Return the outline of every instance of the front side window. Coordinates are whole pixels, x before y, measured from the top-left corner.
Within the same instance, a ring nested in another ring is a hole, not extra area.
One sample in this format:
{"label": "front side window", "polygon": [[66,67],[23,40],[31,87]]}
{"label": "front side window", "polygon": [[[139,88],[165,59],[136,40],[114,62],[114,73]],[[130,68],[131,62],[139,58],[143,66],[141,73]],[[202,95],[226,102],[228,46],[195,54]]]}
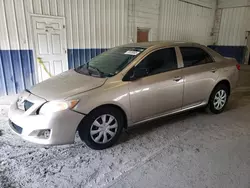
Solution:
{"label": "front side window", "polygon": [[213,62],[213,60],[209,54],[202,49],[201,48],[191,47],[180,47],[180,49],[183,59],[184,67],[187,67],[199,65]]}
{"label": "front side window", "polygon": [[138,68],[146,69],[148,73],[148,75],[152,75],[160,73],[177,69],[177,63],[175,49],[173,48],[168,48],[164,49],[158,50],[150,54],[135,67]]}
{"label": "front side window", "polygon": [[75,71],[81,74],[85,74],[93,76],[104,77],[110,77],[115,75],[121,71],[123,69],[130,63],[141,53],[145,50],[145,48],[133,47],[117,47],[112,49],[111,49],[95,57],[85,64],[75,69]]}

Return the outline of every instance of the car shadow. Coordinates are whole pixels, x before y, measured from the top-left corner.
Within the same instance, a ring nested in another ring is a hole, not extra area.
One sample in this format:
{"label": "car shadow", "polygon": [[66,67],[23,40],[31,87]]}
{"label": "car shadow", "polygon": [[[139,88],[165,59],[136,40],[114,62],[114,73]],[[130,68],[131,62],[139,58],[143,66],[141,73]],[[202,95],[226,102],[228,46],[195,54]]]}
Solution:
{"label": "car shadow", "polygon": [[[126,142],[132,139],[136,136],[138,136],[146,134],[146,133],[158,128],[162,126],[170,126],[174,124],[175,123],[181,122],[186,119],[189,119],[198,115],[204,114],[208,114],[211,112],[208,112],[205,107],[201,108],[197,108],[186,112],[182,112],[177,114],[164,117],[154,120],[136,125],[129,128],[122,134],[119,140],[118,144],[124,142]],[[229,111],[243,107],[250,104],[250,90],[246,89],[248,90],[239,90],[234,92],[230,97],[227,105],[225,109],[225,111]]]}
{"label": "car shadow", "polygon": [[227,105],[225,109],[225,111],[229,111],[235,109],[246,106],[246,105],[250,104],[250,88],[242,91],[240,89],[239,91],[235,91],[230,97]]}
{"label": "car shadow", "polygon": [[186,112],[182,112],[177,114],[171,115],[157,119],[153,120],[143,123],[138,124],[128,128],[128,129],[124,131],[124,132],[121,136],[118,143],[117,144],[129,141],[129,140],[141,135],[144,135],[162,126],[171,126],[176,123],[180,122],[184,122],[183,121],[194,117],[198,115],[198,114],[202,114],[207,113],[204,108],[198,108]]}

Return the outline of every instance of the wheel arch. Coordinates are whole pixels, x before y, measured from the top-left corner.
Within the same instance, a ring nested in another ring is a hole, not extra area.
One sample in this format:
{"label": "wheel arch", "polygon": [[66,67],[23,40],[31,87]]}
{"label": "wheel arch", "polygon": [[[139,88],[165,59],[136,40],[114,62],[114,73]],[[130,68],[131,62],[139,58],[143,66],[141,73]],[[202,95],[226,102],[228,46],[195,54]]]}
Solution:
{"label": "wheel arch", "polygon": [[214,87],[213,90],[219,85],[221,85],[221,84],[226,86],[228,89],[228,93],[230,96],[231,92],[231,85],[229,81],[230,80],[224,79],[223,79],[218,82],[217,83]]}
{"label": "wheel arch", "polygon": [[231,90],[231,86],[230,82],[226,79],[221,79],[223,80],[218,81],[214,87],[213,88],[211,92],[210,93],[208,101],[209,100],[210,100],[212,94],[215,89],[218,85],[226,85],[228,88],[228,93],[230,96]]}
{"label": "wheel arch", "polygon": [[96,107],[89,112],[82,120],[79,124],[77,130],[78,130],[85,118],[94,111],[99,109],[102,108],[107,107],[111,107],[116,109],[120,111],[122,114],[125,122],[124,123],[124,128],[127,129],[128,127],[128,117],[124,109],[118,105],[110,103],[108,104],[103,104],[99,106]]}

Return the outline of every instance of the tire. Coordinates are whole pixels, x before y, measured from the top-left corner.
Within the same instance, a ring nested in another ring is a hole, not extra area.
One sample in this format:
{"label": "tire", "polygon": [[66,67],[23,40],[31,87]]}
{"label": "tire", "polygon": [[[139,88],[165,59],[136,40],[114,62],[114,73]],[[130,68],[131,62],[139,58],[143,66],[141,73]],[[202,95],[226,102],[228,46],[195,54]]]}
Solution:
{"label": "tire", "polygon": [[228,101],[229,93],[229,88],[225,85],[223,84],[219,84],[221,85],[216,86],[213,91],[210,97],[210,98],[209,102],[208,107],[211,113],[218,114],[224,111],[226,105]]}
{"label": "tire", "polygon": [[[93,111],[84,118],[80,125],[79,131],[79,135],[82,141],[84,141],[88,147],[93,148],[91,149],[100,150],[105,149],[110,147],[116,143],[123,129],[124,125],[124,117],[121,111],[118,109],[114,107],[102,107]],[[105,121],[106,124],[102,123]]]}

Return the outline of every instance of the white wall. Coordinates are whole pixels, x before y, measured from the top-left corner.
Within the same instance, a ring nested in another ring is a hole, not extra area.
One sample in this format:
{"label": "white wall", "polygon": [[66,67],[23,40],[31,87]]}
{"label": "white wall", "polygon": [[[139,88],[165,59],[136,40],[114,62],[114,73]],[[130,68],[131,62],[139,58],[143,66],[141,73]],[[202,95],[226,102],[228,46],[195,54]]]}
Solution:
{"label": "white wall", "polygon": [[148,0],[129,0],[129,41],[137,42],[137,27],[142,28],[150,28],[149,37],[149,41],[158,40],[185,40],[199,42],[203,44],[212,44],[212,38],[210,35],[212,30],[216,3],[216,0],[154,0],[156,1]]}
{"label": "white wall", "polygon": [[220,45],[241,46],[245,45],[246,43],[246,31],[250,31],[250,0],[219,0],[218,3],[219,10],[221,11],[220,20],[220,24],[219,28],[217,44]]}
{"label": "white wall", "polygon": [[137,28],[146,28],[150,29],[149,34],[149,40],[152,41],[158,40],[158,21],[160,12],[159,11],[159,5],[160,0],[153,0],[155,1],[149,0],[129,0],[129,29],[130,27],[129,34],[129,41],[132,42],[136,42],[137,40]]}
{"label": "white wall", "polygon": [[133,41],[135,42],[137,37],[136,32],[137,27],[142,28],[150,28],[149,40],[192,40],[206,44],[210,43],[211,24],[213,19],[215,0],[122,0],[0,0],[0,49],[33,49],[32,34],[30,23],[30,15],[35,14],[57,16],[65,17],[66,21],[66,25],[67,45],[69,49],[88,48],[108,48]]}
{"label": "white wall", "polygon": [[128,23],[128,0],[88,0],[65,0],[65,14],[67,31],[68,48],[110,48],[119,45],[127,43]]}
{"label": "white wall", "polygon": [[215,6],[214,1],[205,1],[201,4],[192,4],[199,1],[194,1],[191,3],[185,1],[167,0],[167,1],[163,0],[161,1],[160,10],[159,33],[159,40],[175,40],[188,41],[192,41],[208,45],[213,43],[211,34],[214,20]]}
{"label": "white wall", "polygon": [[0,0],[0,49],[29,49],[29,39],[27,33],[27,21],[26,17],[27,15],[25,10],[24,10],[29,5],[28,2],[26,6],[25,6],[23,1],[12,0],[6,1]]}
{"label": "white wall", "polygon": [[245,6],[249,6],[250,4],[250,0],[218,0],[218,8],[232,8]]}
{"label": "white wall", "polygon": [[214,20],[213,33],[213,43],[215,46],[218,42],[218,40],[220,29],[221,20],[222,14],[222,9],[216,9],[215,14]]}
{"label": "white wall", "polygon": [[249,7],[239,7],[237,8],[230,8],[222,9],[222,13],[220,27],[218,41],[218,45],[227,45],[238,46],[245,45],[245,35],[247,30],[249,30],[250,22],[249,18],[248,20],[250,9]]}
{"label": "white wall", "polygon": [[128,0],[52,0],[0,0],[0,49],[33,49],[32,34],[30,23],[30,15],[33,14],[49,15],[54,16],[61,16],[66,18],[66,26],[67,42],[68,48],[108,48],[128,42]]}
{"label": "white wall", "polygon": [[205,44],[211,44],[211,32],[216,0],[0,0],[0,95],[4,95],[16,93],[33,85],[35,81],[36,70],[33,68],[36,62],[33,51],[32,31],[30,21],[31,14],[36,14],[50,16],[57,16],[64,17],[66,21],[66,34],[68,53],[68,63],[71,68],[79,64],[81,57],[85,61],[104,50],[97,49],[100,48],[105,49],[137,40],[137,28],[150,28],[149,40],[187,40],[199,42]]}
{"label": "white wall", "polygon": [[210,8],[215,8],[216,4],[216,0],[181,0],[179,1],[185,2],[196,5],[205,7]]}

